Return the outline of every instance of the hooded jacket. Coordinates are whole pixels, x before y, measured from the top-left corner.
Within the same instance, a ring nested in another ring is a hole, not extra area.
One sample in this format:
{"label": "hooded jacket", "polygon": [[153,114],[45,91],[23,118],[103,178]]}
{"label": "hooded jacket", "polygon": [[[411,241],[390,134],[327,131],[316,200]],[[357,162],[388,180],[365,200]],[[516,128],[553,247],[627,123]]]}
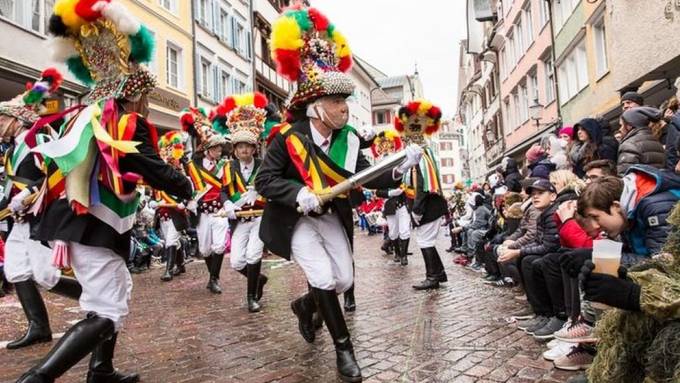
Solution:
{"label": "hooded jacket", "polygon": [[622,177],[630,167],[635,164],[648,165],[658,168],[664,168],[666,160],[666,155],[662,144],[653,135],[651,131],[648,127],[635,127],[622,138],[618,151],[617,172]]}
{"label": "hooded jacket", "polygon": [[[576,219],[572,218],[562,222],[558,214],[554,217],[558,224],[560,245],[565,248],[593,248],[593,240],[579,224]],[[565,202],[578,200],[578,195],[573,188],[568,187],[559,192],[555,203],[558,207]]]}
{"label": "hooded jacket", "polygon": [[504,178],[505,185],[508,189],[508,191],[520,193],[522,189],[521,182],[521,176],[519,172],[517,163],[514,159],[507,157],[503,161],[504,165],[502,169],[502,173]]}
{"label": "hooded jacket", "polygon": [[541,212],[536,222],[536,237],[534,241],[520,248],[520,256],[536,255],[541,256],[557,251],[560,247],[559,228],[557,220],[555,219],[556,211],[558,206],[556,203],[552,203]]}
{"label": "hooded jacket", "polygon": [[532,242],[536,239],[537,229],[537,220],[541,212],[533,206],[531,199],[524,202],[524,214],[520,222],[519,229],[506,239],[516,242],[512,245],[508,247],[511,249],[518,249]]}
{"label": "hooded jacket", "polygon": [[574,128],[572,139],[576,143],[572,148],[569,154],[569,158],[574,167],[574,172],[579,178],[583,178],[585,174],[584,168],[588,161],[583,158],[578,158],[575,162],[573,157],[576,150],[579,150],[583,144],[578,141],[578,128],[581,127],[586,130],[592,143],[596,146],[595,155],[596,159],[607,159],[615,162],[617,159],[618,145],[614,139],[605,139],[603,130],[600,124],[597,120],[590,118],[584,118]]}
{"label": "hooded jacket", "polygon": [[529,165],[528,167],[531,171],[530,176],[532,178],[538,178],[549,179],[550,173],[556,169],[556,164],[552,162],[544,155],[537,161]]}

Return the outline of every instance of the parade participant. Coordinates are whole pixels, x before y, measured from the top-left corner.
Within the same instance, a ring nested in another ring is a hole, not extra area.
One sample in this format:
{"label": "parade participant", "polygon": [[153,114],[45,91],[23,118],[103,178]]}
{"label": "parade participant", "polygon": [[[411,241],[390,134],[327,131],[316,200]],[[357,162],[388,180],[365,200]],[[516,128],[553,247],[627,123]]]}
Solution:
{"label": "parade participant", "polygon": [[[228,162],[225,167],[224,187],[228,198],[224,203],[224,209],[230,222],[231,242],[231,250],[230,259],[232,268],[247,277],[247,304],[249,312],[259,312],[261,307],[259,303],[268,277],[261,274],[261,262],[264,245],[259,236],[261,217],[255,211],[264,209],[265,201],[258,194],[254,187],[254,180],[262,160],[255,158],[267,115],[266,107],[268,102],[265,96],[259,92],[227,97],[218,108],[218,114],[225,116],[229,132],[229,139],[233,147],[234,159]],[[237,217],[236,211],[253,214]]]}
{"label": "parade participant", "polygon": [[[268,138],[269,146],[255,181],[257,191],[267,199],[260,230],[260,237],[271,252],[287,259],[293,258],[302,269],[311,287],[309,292],[293,302],[291,306],[299,321],[298,326],[304,339],[311,343],[315,337],[312,315],[318,309],[335,344],[337,369],[342,380],[348,382],[362,381],[361,371],[354,356],[353,347],[337,295],[347,290],[353,283],[352,248],[353,229],[352,208],[349,199],[340,195],[322,206],[318,194],[356,172],[370,166],[360,150],[360,140],[354,129],[348,126],[348,106],[345,99],[354,92],[354,82],[344,73],[350,69],[352,61],[350,49],[343,35],[316,9],[296,5],[285,10],[283,14],[273,25],[271,47],[279,72],[299,85],[288,105],[295,120],[292,124],[280,124]],[[393,171],[382,174],[365,186],[369,188],[385,188],[396,187],[404,172],[419,161],[421,153],[418,147],[411,147],[407,149],[407,159]]]}
{"label": "parade participant", "polygon": [[50,139],[53,132],[49,125],[42,128],[36,126],[36,131],[29,132],[29,128],[40,119],[40,113],[44,110],[43,101],[58,89],[64,77],[57,70],[50,68],[43,72],[39,81],[29,85],[28,90],[12,100],[0,104],[0,137],[13,140],[14,145],[5,153],[5,170],[8,178],[4,188],[6,195],[1,205],[10,209],[14,215],[13,223],[5,245],[6,255],[4,271],[8,282],[14,284],[18,299],[28,320],[27,332],[19,339],[7,344],[7,349],[15,349],[52,340],[47,310],[36,284],[48,290],[76,299],[80,296],[80,286],[74,279],[62,277],[59,269],[52,265],[52,250],[40,243],[29,238],[30,232],[40,218],[25,211],[28,206],[25,201],[32,193],[36,193],[41,187],[45,177],[42,169],[44,165],[41,157],[30,152],[37,143]]}
{"label": "parade participant", "polygon": [[197,233],[199,254],[204,258],[209,275],[209,279],[206,287],[212,294],[221,294],[222,291],[218,283],[225,250],[228,230],[228,219],[225,214],[220,214],[223,206],[221,193],[224,186],[224,168],[227,161],[222,157],[223,147],[227,142],[223,133],[227,132],[223,115],[213,113],[210,121],[202,110],[197,108],[190,108],[182,112],[181,119],[183,128],[197,140],[197,149],[193,160],[186,165],[188,174],[196,192],[198,218]]}
{"label": "parade participant", "polygon": [[[428,144],[418,165],[405,175],[404,183],[415,189],[415,196],[412,209],[411,217],[416,228],[417,242],[422,252],[426,268],[426,279],[421,283],[412,287],[417,290],[425,290],[439,287],[439,283],[448,281],[443,264],[435,246],[441,224],[441,219],[447,212],[447,204],[442,194],[440,175],[436,158],[432,149]],[[441,125],[440,120],[442,115],[440,109],[429,102],[424,100],[411,102],[400,108],[394,122],[396,130],[401,133],[405,142],[411,144],[426,144],[430,136],[438,131]]]}
{"label": "parade participant", "polygon": [[93,87],[86,99],[88,104],[64,124],[57,139],[38,146],[33,150],[50,160],[47,169],[48,186],[38,198],[43,215],[35,234],[37,240],[53,243],[55,261],[62,265],[71,265],[82,288],[79,304],[88,317],[73,325],[45,357],[19,379],[19,383],[38,383],[53,382],[88,354],[92,353],[87,374],[87,382],[119,382],[132,383],[140,380],[137,374],[124,375],[114,369],[112,360],[118,334],[128,313],[128,302],[131,296],[132,282],[125,260],[129,252],[130,238],[140,197],[137,188],[137,184],[144,183],[182,198],[191,198],[191,185],[185,177],[159,158],[156,147],[157,135],[154,127],[145,119],[148,112],[148,93],[155,87],[155,79],[140,65],[151,60],[153,48],[152,33],[137,21],[119,2],[57,0],[49,24],[50,33],[56,36],[52,43],[58,61],[64,60],[76,78]]}
{"label": "parade participant", "polygon": [[[183,256],[181,252],[180,233],[189,227],[188,216],[188,210],[196,211],[196,202],[192,200],[185,205],[182,200],[164,191],[155,191],[157,208],[156,213],[160,222],[160,230],[163,236],[167,262],[165,271],[161,278],[162,282],[172,280],[173,276],[185,272]],[[184,155],[184,148],[182,132],[169,132],[162,136],[158,143],[160,158],[184,175],[184,166],[182,162]]]}
{"label": "parade participant", "polygon": [[[403,267],[408,264],[406,252],[407,252],[411,228],[410,215],[407,203],[407,197],[404,193],[404,188],[398,187],[391,189],[380,189],[376,191],[376,195],[382,198],[387,198],[384,207],[383,213],[387,222],[389,239],[394,250],[394,262],[400,262]],[[378,159],[395,152],[402,150],[403,144],[398,132],[392,129],[387,129],[377,134],[371,147],[372,152],[375,158]]]}

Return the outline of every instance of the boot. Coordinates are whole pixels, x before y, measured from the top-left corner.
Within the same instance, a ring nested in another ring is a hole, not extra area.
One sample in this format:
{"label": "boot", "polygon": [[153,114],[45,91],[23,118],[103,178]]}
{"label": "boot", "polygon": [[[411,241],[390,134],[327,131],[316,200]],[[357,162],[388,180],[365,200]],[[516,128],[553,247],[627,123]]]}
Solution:
{"label": "boot", "polygon": [[381,246],[381,250],[385,252],[388,255],[392,255],[392,241],[389,239],[384,239],[383,243]]}
{"label": "boot", "polygon": [[123,374],[115,370],[112,363],[113,356],[118,333],[114,333],[110,339],[105,340],[96,347],[92,353],[87,376],[87,383],[135,383],[139,381],[139,375],[135,373],[129,374]]}
{"label": "boot", "polygon": [[212,277],[212,265],[213,259],[212,261],[212,256],[207,256],[209,257],[204,257],[204,261],[207,268],[209,277],[209,281],[207,285],[206,284],[206,289],[210,289],[211,283],[210,281]]}
{"label": "boot", "polygon": [[[264,286],[268,281],[268,280],[267,276],[261,273],[260,273],[258,281],[257,291],[256,292],[255,298],[258,303],[263,294],[263,290]],[[246,267],[245,267],[241,269],[236,269],[236,271],[243,275],[245,277],[247,277]]]}
{"label": "boot", "polygon": [[218,283],[224,254],[216,253],[210,257],[211,263],[209,267],[210,273],[210,279],[207,288],[214,294],[221,294],[222,291]]}
{"label": "boot", "polygon": [[318,307],[335,345],[337,370],[342,381],[347,382],[362,382],[361,370],[355,358],[350,337],[335,290],[324,290],[313,288],[312,291]]}
{"label": "boot", "polygon": [[348,290],[344,292],[344,306],[345,312],[353,312],[356,310],[356,306],[354,292],[354,284],[352,284],[352,285]]}
{"label": "boot", "polygon": [[184,265],[184,255],[181,246],[179,247],[175,247],[176,251],[174,266],[172,270],[172,274],[173,276],[177,276],[182,273],[186,272]]}
{"label": "boot", "polygon": [[33,280],[18,282],[14,284],[18,298],[28,321],[28,329],[22,338],[7,344],[7,349],[17,349],[39,343],[50,342],[52,339],[47,310],[39,291]]}
{"label": "boot", "polygon": [[52,383],[91,352],[104,340],[112,336],[114,332],[114,323],[109,319],[103,318],[93,314],[88,314],[88,317],[72,326],[39,364],[23,375],[16,383]]}
{"label": "boot", "polygon": [[254,264],[249,264],[246,266],[247,272],[247,297],[248,311],[252,313],[260,311],[261,307],[258,302],[256,298],[257,291],[259,283],[260,272],[261,266],[261,262],[258,262]]}
{"label": "boot", "polygon": [[400,262],[402,266],[404,266],[408,265],[407,252],[408,254],[409,239],[400,239],[399,241],[399,245],[401,249],[400,252],[401,257]]}
{"label": "boot", "polygon": [[316,310],[316,305],[311,293],[310,291],[308,293],[297,299],[291,303],[291,308],[298,319],[298,326],[301,336],[309,343],[313,343],[315,339],[315,330],[313,320],[313,314]]}
{"label": "boot", "polygon": [[404,241],[406,242],[405,247],[405,253],[404,251],[405,256],[413,255],[413,253],[409,251],[410,238],[408,238]]}
{"label": "boot", "polygon": [[75,279],[66,277],[60,277],[58,283],[51,289],[49,291],[65,297],[73,299],[78,300],[82,292],[82,287],[79,282]]}
{"label": "boot", "polygon": [[[434,258],[437,254],[435,248],[423,248],[421,250],[424,259],[426,271],[426,279],[418,285],[411,286],[416,290],[426,290],[439,288],[439,270],[435,268],[436,264],[436,260]],[[434,252],[431,251],[434,249]]]}
{"label": "boot", "polygon": [[394,257],[393,262],[397,263],[401,262],[402,255],[400,245],[400,239],[396,238],[398,239],[392,240],[391,241],[391,245],[394,250]]}
{"label": "boot", "polygon": [[444,266],[438,253],[436,247],[426,249],[434,253],[433,260],[434,260],[433,265],[433,270],[437,276],[440,283],[446,282],[448,281]]}
{"label": "boot", "polygon": [[167,259],[166,264],[166,268],[164,273],[161,277],[161,281],[169,281],[173,279],[173,275],[172,271],[174,266],[176,255],[176,247],[172,246],[168,246],[170,247],[166,247]]}
{"label": "boot", "polygon": [[321,315],[318,311],[315,311],[313,314],[312,321],[314,330],[316,331],[320,330],[323,326],[323,319]]}

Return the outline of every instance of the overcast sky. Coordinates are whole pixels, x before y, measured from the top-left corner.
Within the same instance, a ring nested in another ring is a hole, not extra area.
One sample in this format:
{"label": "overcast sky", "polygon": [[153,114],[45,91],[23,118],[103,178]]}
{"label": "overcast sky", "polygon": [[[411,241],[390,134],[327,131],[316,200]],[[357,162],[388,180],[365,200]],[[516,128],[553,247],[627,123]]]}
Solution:
{"label": "overcast sky", "polygon": [[311,4],[319,9],[346,35],[353,52],[388,75],[412,74],[417,63],[426,98],[440,106],[446,116],[452,116],[456,108],[457,73],[459,42],[465,38],[465,0],[424,0],[414,1],[392,0],[311,0]]}

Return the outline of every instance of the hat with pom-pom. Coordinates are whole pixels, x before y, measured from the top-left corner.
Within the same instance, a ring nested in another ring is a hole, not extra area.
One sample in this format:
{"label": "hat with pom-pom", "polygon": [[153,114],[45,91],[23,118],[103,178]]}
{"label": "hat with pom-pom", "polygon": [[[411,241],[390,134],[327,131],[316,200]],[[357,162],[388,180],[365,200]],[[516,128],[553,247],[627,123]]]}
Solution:
{"label": "hat with pom-pom", "polygon": [[209,148],[225,144],[227,141],[223,132],[215,130],[213,126],[217,125],[215,121],[218,117],[214,112],[208,116],[203,108],[188,107],[184,109],[180,114],[180,122],[183,130],[196,139],[197,150],[202,151]]}
{"label": "hat with pom-pom", "polygon": [[236,95],[225,98],[220,105],[215,109],[213,122],[219,121],[219,127],[214,125],[215,130],[224,129],[232,144],[245,143],[256,145],[262,137],[264,130],[264,125],[267,118],[267,109],[268,101],[265,95],[259,92]]}
{"label": "hat with pom-pom", "polygon": [[404,138],[409,143],[422,143],[424,139],[434,134],[440,129],[442,113],[440,108],[425,100],[416,100],[408,103],[400,108],[394,120],[394,127]]}
{"label": "hat with pom-pom", "polygon": [[376,135],[371,146],[371,150],[373,155],[376,159],[383,157],[382,156],[400,151],[403,147],[403,143],[399,134],[395,129],[386,129],[376,134]]}

